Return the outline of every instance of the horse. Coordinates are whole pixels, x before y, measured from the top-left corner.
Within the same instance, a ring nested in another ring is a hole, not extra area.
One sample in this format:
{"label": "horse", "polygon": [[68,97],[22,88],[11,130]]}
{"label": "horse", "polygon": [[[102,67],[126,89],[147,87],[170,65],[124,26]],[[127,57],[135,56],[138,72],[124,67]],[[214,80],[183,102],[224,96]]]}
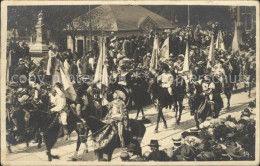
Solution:
{"label": "horse", "polygon": [[142,114],[142,119],[145,119],[145,117],[143,109],[144,102],[147,96],[146,93],[145,82],[141,77],[137,76],[132,76],[131,80],[130,81],[129,86],[123,86],[119,84],[116,82],[110,84],[108,90],[107,89],[108,99],[110,101],[112,101],[112,96],[115,91],[118,90],[124,93],[126,97],[124,101],[126,104],[128,109],[129,108],[131,107],[132,100],[134,102],[135,106],[137,109],[136,120],[141,110]]}
{"label": "horse", "polygon": [[[59,159],[59,155],[53,155],[51,154],[51,150],[56,142],[57,142],[58,137],[61,135],[60,132],[62,128],[62,126],[59,121],[59,113],[47,111],[43,111],[37,110],[39,111],[33,110],[35,111],[30,111],[28,117],[28,125],[33,126],[37,126],[37,128],[39,128],[41,133],[43,133],[43,138],[46,146],[47,152],[46,152],[49,161],[52,161],[52,159]],[[74,130],[77,132],[78,136],[76,152],[75,153],[78,151],[81,142],[80,135],[81,133],[79,132],[77,123],[80,123],[81,121],[73,111],[69,111],[71,112],[68,112],[68,116],[67,121],[68,119],[68,130],[69,134],[73,132]],[[88,152],[87,151],[86,148],[84,151]],[[87,144],[86,147],[87,149]]]}
{"label": "horse", "polygon": [[162,119],[164,124],[164,128],[167,128],[167,124],[162,111],[163,108],[166,108],[171,105],[173,101],[172,100],[170,96],[167,91],[167,88],[166,90],[160,86],[157,82],[156,78],[151,78],[149,82],[148,91],[149,94],[150,92],[151,99],[154,103],[155,106],[158,113],[157,116],[157,123],[154,132],[157,133],[158,133],[158,129],[160,120],[161,117]]}
{"label": "horse", "polygon": [[197,82],[189,81],[188,86],[188,94],[190,94],[188,97],[189,101],[188,102],[191,110],[191,114],[194,114],[195,124],[196,122],[196,126],[199,130],[199,124],[206,120],[207,117],[210,116],[214,118],[217,118],[221,109],[221,103],[219,96],[214,89],[213,94],[213,101],[210,101],[209,99],[209,95],[211,94],[204,93],[202,92],[202,88]]}
{"label": "horse", "polygon": [[[174,108],[175,112],[176,124],[179,125],[181,118],[181,116],[183,108],[183,100],[186,93],[186,83],[183,77],[179,75],[176,75],[176,77],[174,81],[173,82],[172,88],[173,92],[173,96]],[[179,115],[178,117],[178,113],[179,111]]]}
{"label": "horse", "polygon": [[[116,127],[115,122],[109,123],[105,123],[101,121],[95,117],[91,116],[87,116],[85,120],[86,120],[86,125],[88,128],[92,133],[94,151],[99,161],[103,158],[104,155],[106,155],[107,161],[111,161],[113,153],[113,152],[116,148],[120,147],[120,142]],[[140,121],[133,119],[129,119],[129,128],[132,130],[127,130],[124,132],[124,136],[126,145],[127,145],[131,142],[138,141],[139,145],[140,144],[146,131],[144,124]]]}

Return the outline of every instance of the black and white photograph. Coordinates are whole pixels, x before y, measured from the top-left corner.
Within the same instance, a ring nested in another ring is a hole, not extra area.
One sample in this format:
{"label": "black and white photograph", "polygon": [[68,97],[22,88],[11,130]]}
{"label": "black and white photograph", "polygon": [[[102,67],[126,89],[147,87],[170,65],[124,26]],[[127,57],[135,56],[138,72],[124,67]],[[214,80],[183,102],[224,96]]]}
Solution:
{"label": "black and white photograph", "polygon": [[8,165],[95,165],[105,164],[134,165],[259,165],[259,155],[259,1],[250,1],[161,1],[2,1],[1,6],[1,164]]}

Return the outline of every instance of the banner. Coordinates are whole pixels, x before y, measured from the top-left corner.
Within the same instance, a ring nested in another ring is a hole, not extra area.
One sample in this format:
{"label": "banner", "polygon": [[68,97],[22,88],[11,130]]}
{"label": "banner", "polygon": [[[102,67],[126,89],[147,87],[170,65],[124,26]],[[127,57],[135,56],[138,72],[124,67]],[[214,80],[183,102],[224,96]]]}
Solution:
{"label": "banner", "polygon": [[162,58],[169,59],[169,37],[167,37],[164,42],[164,43],[161,48],[160,50],[160,54]]}
{"label": "banner", "polygon": [[154,39],[153,48],[153,50],[151,60],[150,68],[154,69],[158,69],[158,59],[159,49],[158,36],[156,35]]}
{"label": "banner", "polygon": [[182,72],[186,72],[189,71],[189,45],[187,40],[186,43],[186,48],[184,60],[183,68]]}
{"label": "banner", "polygon": [[73,101],[75,101],[77,97],[76,91],[75,90],[72,84],[68,78],[65,74],[64,72],[64,68],[61,66],[60,66],[61,82],[63,84],[64,90],[66,97]]}
{"label": "banner", "polygon": [[232,52],[234,53],[238,51],[240,51],[239,46],[238,34],[237,29],[236,23],[235,22],[235,27],[234,36],[232,44]]}
{"label": "banner", "polygon": [[216,39],[216,44],[215,48],[218,49],[226,50],[225,49],[224,40],[223,39],[221,30],[219,30],[218,32],[217,41]]}
{"label": "banner", "polygon": [[215,61],[214,56],[214,34],[211,34],[211,40],[209,52],[207,66],[207,68],[211,68],[214,64],[214,59]]}

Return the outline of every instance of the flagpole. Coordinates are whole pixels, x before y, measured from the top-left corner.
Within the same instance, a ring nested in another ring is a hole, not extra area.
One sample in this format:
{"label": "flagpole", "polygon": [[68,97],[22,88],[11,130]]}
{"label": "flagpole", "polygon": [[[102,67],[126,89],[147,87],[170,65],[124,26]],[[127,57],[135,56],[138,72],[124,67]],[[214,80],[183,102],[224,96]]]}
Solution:
{"label": "flagpole", "polygon": [[89,51],[93,50],[92,49],[92,30],[91,17],[91,13],[90,4],[89,7],[89,32],[90,40],[90,44]]}
{"label": "flagpole", "polygon": [[103,73],[102,72],[104,63],[103,60],[103,52],[104,54],[103,46],[104,38],[103,40],[104,36],[104,32],[102,30],[102,36],[101,43],[102,41],[101,48],[101,52],[102,50],[101,55],[101,69],[100,73],[101,71],[100,76],[100,84],[101,82],[100,91],[100,98],[102,99],[103,98],[102,93],[102,75]]}
{"label": "flagpole", "polygon": [[188,26],[190,26],[190,8],[188,4]]}

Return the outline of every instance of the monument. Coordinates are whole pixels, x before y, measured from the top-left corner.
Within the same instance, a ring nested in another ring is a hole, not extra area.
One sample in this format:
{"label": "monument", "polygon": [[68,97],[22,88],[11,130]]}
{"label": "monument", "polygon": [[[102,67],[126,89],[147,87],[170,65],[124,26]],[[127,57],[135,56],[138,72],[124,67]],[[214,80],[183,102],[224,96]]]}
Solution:
{"label": "monument", "polygon": [[42,56],[47,55],[49,49],[46,43],[46,37],[47,39],[45,24],[44,25],[44,20],[43,16],[44,16],[42,11],[40,11],[40,13],[38,15],[38,21],[36,25],[35,24],[36,34],[36,39],[35,43],[31,43],[30,46],[30,52],[33,58],[34,57],[44,57]]}

